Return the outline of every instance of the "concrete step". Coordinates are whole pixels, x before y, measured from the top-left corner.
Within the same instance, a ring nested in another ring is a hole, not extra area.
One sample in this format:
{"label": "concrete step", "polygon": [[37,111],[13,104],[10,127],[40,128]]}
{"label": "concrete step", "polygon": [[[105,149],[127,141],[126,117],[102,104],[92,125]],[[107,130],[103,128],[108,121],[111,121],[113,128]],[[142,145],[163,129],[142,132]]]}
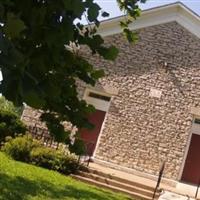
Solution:
{"label": "concrete step", "polygon": [[127,184],[133,186],[135,186],[139,188],[142,188],[149,191],[154,192],[155,186],[155,185],[150,186],[145,184],[146,183],[142,184],[135,181],[130,180],[116,176],[116,175],[106,173],[90,168],[88,168],[86,172],[98,175],[99,176],[104,177],[108,179],[117,181],[121,183]]}
{"label": "concrete step", "polygon": [[131,191],[115,186],[107,184],[108,183],[103,183],[93,179],[79,175],[71,175],[72,177],[76,179],[84,182],[87,183],[100,187],[112,190],[113,191],[123,193],[128,195],[133,198],[137,198],[137,200],[150,200],[152,199],[152,195],[151,197],[146,195],[144,195],[140,193]]}
{"label": "concrete step", "polygon": [[105,177],[106,176],[101,176],[96,174],[83,172],[79,172],[79,175],[87,178],[92,179],[99,182],[116,187],[124,189],[128,191],[134,192],[137,193],[150,197],[152,197],[154,192],[151,188],[150,190],[145,188],[144,185],[133,184],[129,184],[122,182],[118,180],[113,179]]}

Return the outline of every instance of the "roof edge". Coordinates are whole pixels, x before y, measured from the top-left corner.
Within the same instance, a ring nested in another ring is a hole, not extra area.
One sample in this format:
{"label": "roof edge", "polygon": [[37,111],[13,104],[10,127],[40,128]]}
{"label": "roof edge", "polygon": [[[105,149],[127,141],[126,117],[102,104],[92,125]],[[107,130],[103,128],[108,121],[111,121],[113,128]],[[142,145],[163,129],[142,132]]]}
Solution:
{"label": "roof edge", "polygon": [[[187,29],[192,33],[198,37],[200,38],[200,17],[194,12],[182,3],[180,2],[174,2],[176,3],[169,4],[148,9],[142,11],[141,16],[139,17],[131,23],[129,27],[131,30],[135,30],[147,27],[166,23],[174,21],[178,22],[181,25]],[[98,33],[102,35],[103,36],[107,36],[116,34],[122,32],[121,28],[119,24],[120,21],[123,20],[124,16],[120,16],[114,18],[103,21],[102,21],[98,31]]]}

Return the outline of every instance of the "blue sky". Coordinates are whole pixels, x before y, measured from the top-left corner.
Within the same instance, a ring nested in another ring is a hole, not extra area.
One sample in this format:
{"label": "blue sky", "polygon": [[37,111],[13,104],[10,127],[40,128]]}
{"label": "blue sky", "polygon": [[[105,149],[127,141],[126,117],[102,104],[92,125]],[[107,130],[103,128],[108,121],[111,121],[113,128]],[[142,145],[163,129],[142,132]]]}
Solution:
{"label": "blue sky", "polygon": [[[122,12],[121,14],[117,5],[116,0],[96,0],[96,1],[103,9],[109,13],[110,13],[110,17],[115,17],[123,14]],[[141,4],[141,9],[146,9],[155,7],[171,3],[177,2],[177,0],[147,0],[148,1],[144,4]],[[180,2],[182,2],[184,4],[199,15],[200,15],[200,0],[180,0]]]}
{"label": "blue sky", "polygon": [[[106,12],[110,13],[110,17],[115,17],[123,14],[122,12],[121,14],[117,5],[116,0],[96,0],[97,4],[98,2],[100,6],[101,6],[103,10],[108,11]],[[158,6],[167,4],[177,2],[177,0],[147,0],[147,2],[146,3],[141,5],[141,8],[144,9],[152,8]],[[184,4],[199,15],[200,15],[200,0],[180,0],[180,2],[182,2]],[[2,80],[1,73],[0,74],[0,80]]]}

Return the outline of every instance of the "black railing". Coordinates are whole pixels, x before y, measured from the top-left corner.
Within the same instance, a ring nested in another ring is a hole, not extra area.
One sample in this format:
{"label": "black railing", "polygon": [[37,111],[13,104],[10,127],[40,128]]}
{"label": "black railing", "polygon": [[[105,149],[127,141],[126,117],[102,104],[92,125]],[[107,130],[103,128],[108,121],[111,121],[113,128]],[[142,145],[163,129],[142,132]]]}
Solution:
{"label": "black railing", "polygon": [[156,196],[156,194],[159,188],[161,181],[164,171],[165,167],[165,163],[164,161],[160,169],[158,178],[157,182],[153,195],[152,200],[154,200]]}
{"label": "black railing", "polygon": [[[36,123],[34,126],[28,126],[28,129],[32,136],[34,138],[41,141],[45,146],[52,147],[58,149],[59,145],[59,143],[54,141],[54,139],[49,133],[48,129],[45,128],[37,125]],[[81,159],[81,157],[85,157],[84,162],[87,162],[87,166],[88,166],[90,161],[93,154],[95,143],[93,142],[82,139],[78,139],[83,141],[84,149],[83,153],[79,156],[79,162]]]}
{"label": "black railing", "polygon": [[197,187],[195,197],[196,200],[198,195],[200,184],[200,178],[199,178]]}
{"label": "black railing", "polygon": [[[41,141],[44,145],[49,147],[58,149],[59,145],[59,143],[54,141],[54,139],[49,133],[48,129],[45,128],[37,125],[36,123],[34,126],[28,126],[28,129],[32,136],[34,138]],[[84,148],[83,154],[82,152],[80,156],[79,154],[78,162],[82,161],[81,160],[82,157],[85,164],[86,162],[88,167],[89,165],[89,164],[92,159],[91,159],[92,157],[95,145],[95,143],[93,142],[78,138],[83,142]]]}
{"label": "black railing", "polygon": [[32,136],[34,138],[41,141],[44,145],[50,147],[58,149],[59,145],[59,143],[57,142],[55,142],[54,138],[50,135],[48,129],[46,129],[42,127],[37,126],[37,124],[34,126],[28,126],[28,129]]}
{"label": "black railing", "polygon": [[83,141],[84,149],[84,153],[81,155],[79,155],[79,161],[80,161],[82,157],[83,159],[83,161],[87,163],[87,166],[89,166],[90,161],[92,161],[91,157],[92,158],[95,145],[95,143],[87,140],[81,139]]}

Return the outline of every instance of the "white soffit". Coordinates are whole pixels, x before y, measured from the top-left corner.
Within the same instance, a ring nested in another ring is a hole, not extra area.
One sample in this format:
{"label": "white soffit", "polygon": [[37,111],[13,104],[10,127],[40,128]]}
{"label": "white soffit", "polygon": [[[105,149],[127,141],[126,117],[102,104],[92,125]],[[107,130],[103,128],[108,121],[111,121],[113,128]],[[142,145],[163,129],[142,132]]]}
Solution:
{"label": "white soffit", "polygon": [[[141,16],[136,20],[129,26],[131,30],[135,30],[147,27],[166,23],[174,21],[178,22],[181,25],[187,29],[192,33],[198,37],[200,38],[200,17],[198,16],[192,11],[181,3],[177,3],[171,4],[146,10],[142,11]],[[122,32],[119,22],[125,18],[122,16],[120,17],[115,18],[102,22],[98,32],[100,34],[104,37],[105,36],[113,35]]]}

